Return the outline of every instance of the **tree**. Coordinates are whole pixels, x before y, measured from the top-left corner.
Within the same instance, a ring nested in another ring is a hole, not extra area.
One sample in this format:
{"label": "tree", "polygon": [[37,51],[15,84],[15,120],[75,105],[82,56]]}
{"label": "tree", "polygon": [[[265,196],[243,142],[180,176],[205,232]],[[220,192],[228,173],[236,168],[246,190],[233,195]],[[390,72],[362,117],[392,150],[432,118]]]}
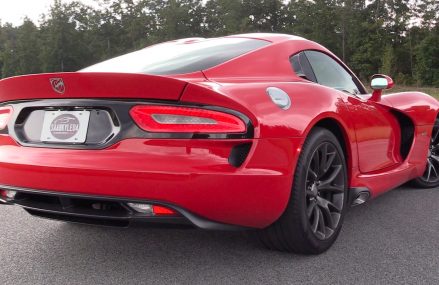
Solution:
{"label": "tree", "polygon": [[93,8],[77,2],[64,3],[59,0],[54,0],[50,10],[44,14],[37,25],[27,19],[18,27],[0,23],[0,76],[4,77],[27,73],[61,71],[74,71],[94,63],[159,42],[188,37],[207,37],[252,32],[274,32],[295,34],[315,41],[325,46],[341,58],[363,79],[367,79],[374,73],[383,72],[393,76],[398,83],[410,84],[416,81],[427,86],[437,84],[436,73],[439,64],[437,60],[437,39],[439,32],[439,1],[435,0],[252,0],[95,0],[100,8]]}
{"label": "tree", "polygon": [[23,74],[38,73],[42,71],[40,58],[37,56],[40,52],[39,30],[35,25],[30,19],[26,18],[21,26],[17,29],[17,33],[16,48],[15,55],[17,64],[16,69],[16,74]]}
{"label": "tree", "polygon": [[1,53],[0,55],[1,61],[0,59],[1,65],[1,73],[3,78],[13,76],[18,74],[17,69],[16,44],[17,33],[17,29],[10,24],[6,24],[6,25],[2,27],[0,37],[1,41],[0,42],[0,49]]}
{"label": "tree", "polygon": [[339,20],[339,16],[336,11],[337,11],[336,1],[332,0],[317,0],[313,1],[303,0],[291,0],[286,8],[288,16],[286,20],[287,22],[285,30],[286,32],[298,35],[312,40],[324,45],[329,49],[336,52],[339,56],[341,52],[341,38],[336,33]]}
{"label": "tree", "polygon": [[205,17],[206,15],[204,30],[204,34],[211,36],[219,36],[231,34],[241,32],[243,28],[241,28],[244,16],[240,13],[243,13],[242,2],[238,0],[211,0],[206,2],[205,9]]}
{"label": "tree", "polygon": [[44,72],[61,71],[73,71],[83,67],[83,62],[89,60],[88,46],[83,40],[83,35],[80,31],[81,24],[80,19],[82,3],[77,2],[73,2],[69,4],[62,4],[60,0],[55,0],[49,11],[49,13],[41,24],[42,43],[41,56],[42,68]]}
{"label": "tree", "polygon": [[157,35],[162,41],[189,37],[199,37],[203,35],[204,7],[202,4],[202,0],[169,0],[162,6],[163,8],[157,11],[159,26],[157,30]]}
{"label": "tree", "polygon": [[427,36],[420,44],[417,49],[416,56],[417,60],[416,71],[417,78],[420,84],[425,85],[431,85],[439,88],[439,34],[437,29],[435,31]]}
{"label": "tree", "polygon": [[382,58],[382,64],[380,69],[380,73],[387,74],[394,74],[395,70],[395,64],[396,64],[395,60],[395,56],[393,47],[391,45],[387,45],[384,50],[384,52]]}
{"label": "tree", "polygon": [[285,12],[286,8],[282,0],[244,0],[241,7],[243,19],[242,23],[241,30],[248,32],[270,32],[281,31],[284,29],[286,17]]}

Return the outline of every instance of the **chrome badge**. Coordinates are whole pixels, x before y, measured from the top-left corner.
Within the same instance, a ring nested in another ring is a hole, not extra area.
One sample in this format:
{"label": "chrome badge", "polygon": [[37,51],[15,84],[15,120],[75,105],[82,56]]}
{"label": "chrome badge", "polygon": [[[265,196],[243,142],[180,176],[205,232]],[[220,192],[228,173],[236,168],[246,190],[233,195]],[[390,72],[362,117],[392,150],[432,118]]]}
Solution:
{"label": "chrome badge", "polygon": [[50,78],[50,82],[52,87],[54,91],[60,94],[64,94],[65,90],[65,85],[62,78]]}

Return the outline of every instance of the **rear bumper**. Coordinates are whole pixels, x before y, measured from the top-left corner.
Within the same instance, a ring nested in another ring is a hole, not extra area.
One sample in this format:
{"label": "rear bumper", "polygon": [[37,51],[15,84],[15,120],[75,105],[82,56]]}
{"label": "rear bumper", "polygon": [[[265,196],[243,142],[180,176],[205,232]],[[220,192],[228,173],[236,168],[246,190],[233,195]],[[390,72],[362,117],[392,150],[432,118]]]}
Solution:
{"label": "rear bumper", "polygon": [[[0,199],[0,204],[13,205],[20,206],[33,216],[49,219],[79,223],[96,225],[118,227],[127,227],[133,224],[144,224],[170,227],[175,226],[193,226],[210,230],[243,230],[247,228],[245,227],[223,224],[207,220],[176,206],[160,202],[107,196],[103,197],[88,195],[36,190],[23,188],[0,185],[0,189],[15,192],[15,198],[11,199],[4,197]],[[173,210],[176,214],[161,216],[156,216],[137,212],[129,206],[129,203],[138,203],[163,206]],[[99,208],[94,208],[93,205],[99,205]]]}
{"label": "rear bumper", "polygon": [[[268,226],[282,214],[289,199],[292,182],[292,176],[302,138],[274,139],[252,139],[242,140],[126,139],[104,150],[82,150],[21,147],[7,135],[0,135],[0,186],[27,191],[41,191],[52,194],[91,196],[126,201],[154,201],[160,204],[169,205],[198,227],[211,229],[214,224],[236,225],[244,227],[261,228]],[[238,168],[230,163],[230,157],[233,147],[244,144],[252,144],[247,158]]]}

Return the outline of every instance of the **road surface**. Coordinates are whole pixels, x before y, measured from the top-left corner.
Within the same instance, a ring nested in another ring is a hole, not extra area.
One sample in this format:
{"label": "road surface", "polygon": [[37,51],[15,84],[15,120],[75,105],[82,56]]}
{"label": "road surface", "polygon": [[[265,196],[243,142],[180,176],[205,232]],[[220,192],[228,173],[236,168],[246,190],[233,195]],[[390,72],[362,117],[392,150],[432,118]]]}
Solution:
{"label": "road surface", "polygon": [[302,256],[266,250],[246,234],[238,232],[215,232],[186,229],[159,229],[141,228],[117,229],[68,224],[31,217],[18,207],[0,206],[0,271],[2,284],[195,284],[363,284],[439,284],[439,189],[419,190],[401,187],[372,201],[368,204],[351,209],[346,218],[342,232],[334,247],[321,256]]}

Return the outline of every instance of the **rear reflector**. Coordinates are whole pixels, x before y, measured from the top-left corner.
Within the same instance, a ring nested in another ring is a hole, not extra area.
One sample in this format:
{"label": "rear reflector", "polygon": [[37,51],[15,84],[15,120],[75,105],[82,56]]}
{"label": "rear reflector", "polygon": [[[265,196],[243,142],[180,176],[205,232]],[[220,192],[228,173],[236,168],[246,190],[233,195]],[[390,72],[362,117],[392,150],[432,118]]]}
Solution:
{"label": "rear reflector", "polygon": [[177,212],[169,208],[162,206],[148,204],[138,203],[127,203],[129,207],[136,211],[136,212],[147,215],[160,216],[178,216]]}
{"label": "rear reflector", "polygon": [[177,215],[177,212],[176,212],[171,209],[161,206],[153,205],[153,210],[154,214],[158,216],[169,215]]}
{"label": "rear reflector", "polygon": [[183,107],[169,106],[154,106],[140,105],[134,107],[130,110],[130,114],[133,119],[141,129],[151,132],[192,133],[242,133],[246,131],[246,124],[238,117],[230,114],[217,111],[203,109]]}
{"label": "rear reflector", "polygon": [[10,190],[0,190],[0,198],[13,199],[14,199],[17,193],[16,191]]}
{"label": "rear reflector", "polygon": [[11,116],[13,110],[11,106],[7,106],[3,107],[0,107],[0,130],[2,130],[6,127]]}

